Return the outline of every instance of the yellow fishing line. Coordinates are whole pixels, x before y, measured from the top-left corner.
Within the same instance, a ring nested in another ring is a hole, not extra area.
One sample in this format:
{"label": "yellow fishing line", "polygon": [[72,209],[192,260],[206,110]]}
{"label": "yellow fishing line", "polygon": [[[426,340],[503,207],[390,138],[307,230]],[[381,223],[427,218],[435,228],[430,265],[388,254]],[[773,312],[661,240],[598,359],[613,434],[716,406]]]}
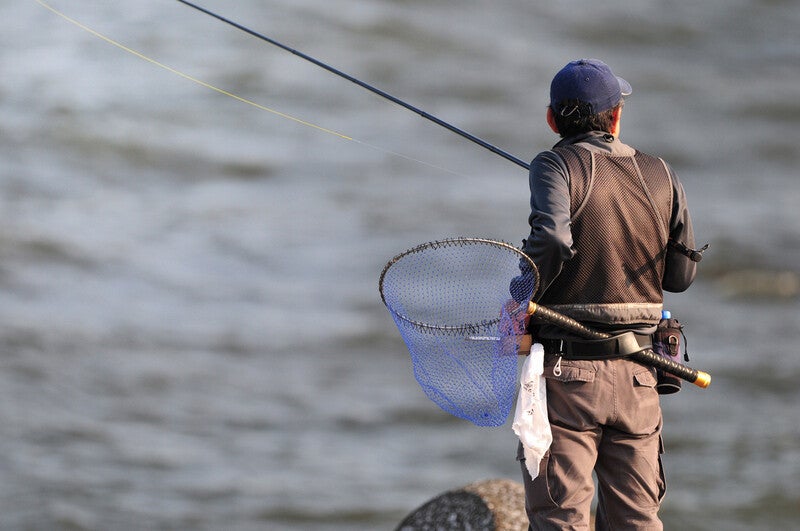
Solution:
{"label": "yellow fishing line", "polygon": [[59,11],[41,0],[34,0],[38,3],[56,15],[91,34],[114,46],[150,63],[188,80],[202,86],[229,97],[262,110],[293,121],[298,123],[336,136],[346,140],[355,140],[348,136],[273,109],[225,90],[203,81],[151,58],[100,33]]}
{"label": "yellow fishing line", "polygon": [[149,57],[95,30],[59,11],[42,0],[34,0],[39,4],[56,15],[94,36],[118,48],[152,64],[179,76],[192,82],[238,101],[297,123],[335,136],[345,140],[352,141],[370,148],[414,162],[445,172],[460,175],[459,173],[440,166],[416,159],[400,153],[369,144],[338,132],[273,109],[203,81]]}

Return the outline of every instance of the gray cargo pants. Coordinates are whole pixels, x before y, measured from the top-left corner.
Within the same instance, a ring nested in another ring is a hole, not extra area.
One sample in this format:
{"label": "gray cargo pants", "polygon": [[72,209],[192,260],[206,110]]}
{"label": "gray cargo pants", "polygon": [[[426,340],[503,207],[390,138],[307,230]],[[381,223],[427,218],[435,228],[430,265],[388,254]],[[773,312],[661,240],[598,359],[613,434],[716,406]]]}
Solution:
{"label": "gray cargo pants", "polygon": [[553,435],[553,443],[540,464],[538,477],[533,481],[526,469],[520,445],[518,457],[521,461],[526,494],[526,509],[532,530],[589,530],[591,504],[594,494],[593,469],[597,475],[598,495],[596,530],[662,530],[663,526],[657,515],[666,487],[660,458],[662,417],[654,370],[627,359],[592,361],[562,359],[559,368],[554,367],[559,356],[547,354],[544,373],[547,380],[548,415]]}

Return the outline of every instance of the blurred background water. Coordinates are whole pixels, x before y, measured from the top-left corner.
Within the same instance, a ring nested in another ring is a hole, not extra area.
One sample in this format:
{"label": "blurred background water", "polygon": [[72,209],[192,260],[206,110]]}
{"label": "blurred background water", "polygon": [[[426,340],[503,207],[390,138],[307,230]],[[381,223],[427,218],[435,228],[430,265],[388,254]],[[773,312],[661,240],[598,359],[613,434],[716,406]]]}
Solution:
{"label": "blurred background water", "polygon": [[[405,348],[377,293],[377,278],[386,260],[412,245],[449,236],[483,236],[517,242],[527,234],[527,177],[524,170],[327,72],[172,1],[54,1],[50,4],[83,24],[167,65],[263,105],[353,137],[351,142],[222,96],[114,47],[30,1],[0,1],[0,456],[0,529],[390,530],[407,512],[442,491],[493,476],[519,479],[511,426],[484,430],[443,414],[417,388]],[[688,293],[668,296],[667,305],[686,326],[692,363],[712,373],[714,382],[705,392],[690,386],[664,401],[668,494],[661,513],[668,529],[800,529],[800,358],[797,354],[800,301],[800,189],[796,137],[800,116],[800,4],[781,0],[485,2],[446,0],[205,0],[203,5],[353,74],[527,160],[557,141],[543,122],[550,78],[569,59],[600,57],[635,87],[624,111],[622,140],[668,159],[684,181],[700,242],[712,243],[695,284]]]}

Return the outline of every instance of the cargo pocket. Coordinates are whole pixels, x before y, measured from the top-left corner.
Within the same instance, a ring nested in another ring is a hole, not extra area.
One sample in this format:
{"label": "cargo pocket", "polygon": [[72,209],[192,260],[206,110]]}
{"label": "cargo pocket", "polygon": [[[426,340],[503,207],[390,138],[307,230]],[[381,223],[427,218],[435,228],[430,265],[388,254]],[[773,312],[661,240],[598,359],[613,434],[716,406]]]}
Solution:
{"label": "cargo pocket", "polygon": [[639,371],[634,374],[634,379],[637,386],[644,387],[655,388],[657,383],[657,378],[652,369],[644,369]]}
{"label": "cargo pocket", "polygon": [[629,411],[628,422],[628,428],[631,433],[652,433],[661,421],[660,396],[657,390],[657,378],[654,369],[641,367],[636,369],[633,375],[633,386],[627,391],[620,391],[626,396],[620,400],[638,404],[636,408]]}
{"label": "cargo pocket", "polygon": [[595,425],[594,414],[597,398],[597,369],[594,362],[583,360],[570,360],[562,359],[560,366],[556,365],[545,366],[544,373],[547,383],[547,393],[548,417],[551,425],[555,423],[563,427],[580,432],[591,429]]}
{"label": "cargo pocket", "polygon": [[549,363],[544,366],[544,377],[566,383],[571,382],[577,382],[590,383],[595,381],[596,370],[592,362],[588,361],[567,360],[562,358],[560,362]]}

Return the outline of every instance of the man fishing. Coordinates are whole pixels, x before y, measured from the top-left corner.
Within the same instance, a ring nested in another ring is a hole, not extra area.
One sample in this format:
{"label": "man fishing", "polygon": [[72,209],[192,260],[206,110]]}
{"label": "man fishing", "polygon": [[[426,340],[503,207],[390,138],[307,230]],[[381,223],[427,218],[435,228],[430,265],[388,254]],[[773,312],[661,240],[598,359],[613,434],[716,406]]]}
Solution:
{"label": "man fishing", "polygon": [[[619,140],[623,98],[632,93],[629,83],[615,76],[603,61],[588,59],[569,62],[552,80],[546,122],[562,139],[552,149],[538,154],[531,164],[529,177],[531,196],[530,232],[523,249],[539,267],[541,287],[538,302],[610,335],[633,331],[640,345],[647,345],[661,317],[664,290],[678,293],[688,288],[695,276],[696,264],[682,249],[694,248],[694,236],[682,184],[666,162],[630,147]],[[662,420],[655,370],[618,354],[613,340],[586,342],[549,325],[530,326],[535,338],[545,346],[548,414],[554,441],[540,463],[538,476],[533,480],[525,465],[522,444],[519,451],[526,494],[526,509],[532,530],[588,529],[591,503],[595,493],[594,471],[598,487],[596,530],[663,529],[657,514],[666,488],[660,457]]]}

